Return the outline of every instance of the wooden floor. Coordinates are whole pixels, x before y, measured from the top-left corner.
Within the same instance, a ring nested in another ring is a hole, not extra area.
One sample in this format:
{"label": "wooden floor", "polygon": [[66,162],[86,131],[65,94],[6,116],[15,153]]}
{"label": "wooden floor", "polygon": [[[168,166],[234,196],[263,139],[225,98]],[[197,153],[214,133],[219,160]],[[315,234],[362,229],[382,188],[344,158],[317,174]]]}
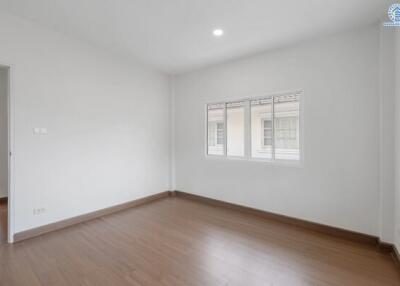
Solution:
{"label": "wooden floor", "polygon": [[40,285],[63,286],[91,285],[96,286],[145,285],[199,285],[203,286],[224,285],[283,285],[287,286],[310,285],[400,285],[400,275],[390,256],[380,252],[372,246],[357,243],[336,238],[257,217],[180,198],[173,197],[160,200],[153,203],[118,213],[12,245],[4,244],[0,246],[0,286],[36,286]]}

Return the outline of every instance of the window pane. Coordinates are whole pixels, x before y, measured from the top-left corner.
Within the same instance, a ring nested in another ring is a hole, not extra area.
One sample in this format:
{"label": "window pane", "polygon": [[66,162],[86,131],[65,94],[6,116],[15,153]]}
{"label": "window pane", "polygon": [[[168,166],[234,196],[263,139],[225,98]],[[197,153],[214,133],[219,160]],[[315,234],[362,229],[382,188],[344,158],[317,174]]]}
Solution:
{"label": "window pane", "polygon": [[244,125],[245,117],[245,113],[244,102],[237,102],[233,103],[228,103],[227,106],[227,156],[244,156],[244,141],[245,123]]}
{"label": "window pane", "polygon": [[208,105],[207,109],[208,129],[208,154],[213,155],[224,155],[224,104],[211,104],[213,105]]}
{"label": "window pane", "polygon": [[275,131],[275,159],[290,160],[300,160],[299,149],[300,142],[299,133],[299,95],[288,95],[284,96],[275,97],[275,104],[274,108],[275,114],[275,121],[274,125]]}
{"label": "window pane", "polygon": [[251,100],[251,155],[253,158],[272,159],[272,99],[265,99],[261,100]]}

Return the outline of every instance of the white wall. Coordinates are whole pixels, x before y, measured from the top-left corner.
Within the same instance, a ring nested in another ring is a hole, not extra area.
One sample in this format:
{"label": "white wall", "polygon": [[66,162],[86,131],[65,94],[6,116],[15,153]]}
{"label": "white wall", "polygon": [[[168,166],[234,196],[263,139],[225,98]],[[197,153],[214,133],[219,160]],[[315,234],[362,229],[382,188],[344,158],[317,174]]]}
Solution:
{"label": "white wall", "polygon": [[8,87],[8,74],[7,69],[0,67],[0,198],[7,197],[8,195],[8,109],[7,105]]}
{"label": "white wall", "polygon": [[[0,14],[0,63],[12,64],[11,85],[14,103],[15,135],[15,232],[21,231],[156,193],[169,189],[170,130],[169,125],[169,78],[140,66],[127,63],[93,47],[10,15]],[[44,127],[48,129],[48,136],[33,136],[33,127]],[[39,215],[33,215],[33,208],[46,208],[46,213]]]}
{"label": "white wall", "polygon": [[395,242],[397,248],[400,252],[400,30],[397,30],[395,50],[396,52],[396,70],[395,74],[396,82],[396,89],[395,112],[395,191],[396,195],[395,197],[396,203],[396,207]]}
{"label": "white wall", "polygon": [[[379,228],[379,49],[379,30],[376,25],[365,28],[308,42],[289,48],[270,52],[186,74],[176,77],[175,87],[176,153],[176,188],[180,190],[334,226],[378,236]],[[276,167],[260,163],[226,160],[210,160],[205,158],[205,103],[228,99],[234,99],[254,94],[304,89],[305,123],[305,168]]]}
{"label": "white wall", "polygon": [[380,92],[380,149],[379,153],[380,163],[380,202],[379,206],[380,212],[380,228],[379,235],[382,241],[394,243],[394,214],[395,198],[394,185],[395,181],[394,176],[394,144],[395,92],[395,61],[393,60],[395,56],[395,30],[384,26],[380,24],[380,70],[379,74]]}

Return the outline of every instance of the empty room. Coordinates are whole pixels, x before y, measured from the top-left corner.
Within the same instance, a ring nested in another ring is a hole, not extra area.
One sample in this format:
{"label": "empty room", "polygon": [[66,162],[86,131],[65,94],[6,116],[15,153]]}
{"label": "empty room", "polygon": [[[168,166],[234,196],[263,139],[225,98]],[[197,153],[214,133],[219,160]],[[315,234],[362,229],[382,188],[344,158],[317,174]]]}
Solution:
{"label": "empty room", "polygon": [[400,2],[393,0],[116,0],[0,0],[0,286],[228,286],[308,286],[349,285],[372,286],[400,285]]}

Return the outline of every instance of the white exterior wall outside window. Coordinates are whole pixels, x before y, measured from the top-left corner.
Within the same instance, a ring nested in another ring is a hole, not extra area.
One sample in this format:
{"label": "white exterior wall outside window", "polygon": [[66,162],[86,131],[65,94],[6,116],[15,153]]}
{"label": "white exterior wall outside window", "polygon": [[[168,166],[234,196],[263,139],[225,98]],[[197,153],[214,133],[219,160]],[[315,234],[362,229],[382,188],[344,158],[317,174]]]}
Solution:
{"label": "white exterior wall outside window", "polygon": [[245,154],[245,102],[234,102],[232,103],[227,103],[226,107],[227,109],[227,156],[243,157]]}
{"label": "white exterior wall outside window", "polygon": [[[234,157],[257,160],[268,161],[288,161],[297,162],[301,160],[301,152],[300,97],[300,92],[253,99],[207,105],[208,147],[207,155],[218,155],[222,157]],[[224,136],[226,133],[226,138],[217,140],[217,135]],[[225,141],[227,146],[226,151],[224,149]],[[221,130],[226,125],[226,130]]]}

